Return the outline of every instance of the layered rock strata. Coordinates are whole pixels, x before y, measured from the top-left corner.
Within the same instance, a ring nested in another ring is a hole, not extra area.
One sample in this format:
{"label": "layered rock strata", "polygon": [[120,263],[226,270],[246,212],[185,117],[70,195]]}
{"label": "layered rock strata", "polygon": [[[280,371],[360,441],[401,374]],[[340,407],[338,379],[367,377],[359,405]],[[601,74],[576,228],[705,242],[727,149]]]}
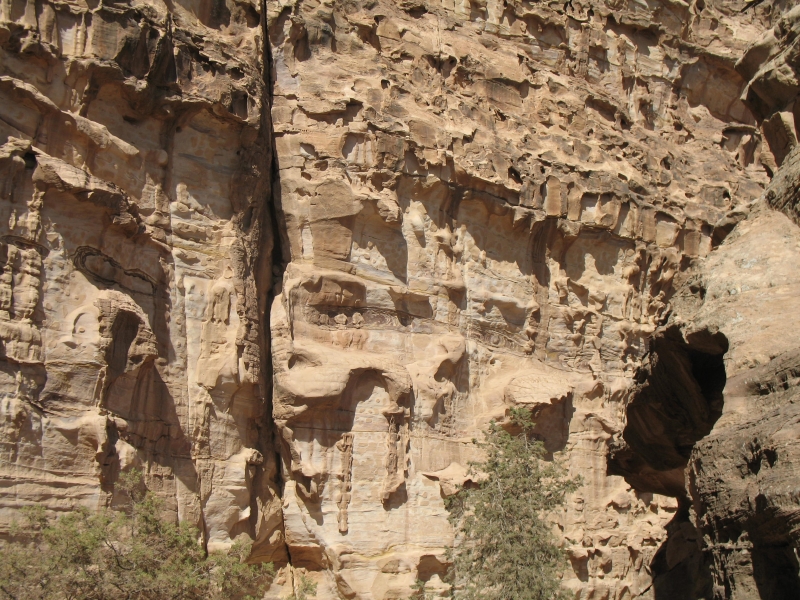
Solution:
{"label": "layered rock strata", "polygon": [[275,66],[273,103],[286,269],[272,309],[275,420],[285,476],[284,512],[288,550],[297,564],[317,573],[322,597],[402,597],[416,578],[438,590],[450,534],[440,498],[465,479],[465,466],[475,455],[470,439],[492,419],[503,421],[511,405],[531,406],[550,450],[566,452],[573,472],[588,482],[556,520],[572,563],[564,583],[577,597],[664,597],[665,590],[705,597],[715,589],[693,522],[684,472],[696,442],[711,432],[723,409],[728,339],[710,324],[689,330],[672,318],[675,290],[696,280],[695,264],[704,262],[744,216],[784,158],[748,95],[755,88],[737,62],[776,20],[780,6],[743,13],[741,3],[617,5],[594,3],[545,4],[521,2],[296,2],[271,4],[268,19]]}
{"label": "layered rock strata", "polygon": [[140,467],[173,516],[199,525],[208,549],[224,548],[239,534],[255,539],[252,559],[286,564],[268,595],[286,597],[298,571],[317,582],[317,598],[403,599],[420,579],[430,594],[441,595],[452,535],[443,501],[468,479],[467,465],[477,456],[473,440],[492,419],[504,424],[511,406],[528,406],[549,451],[585,483],[552,522],[570,558],[563,582],[574,598],[794,598],[797,594],[796,397],[798,320],[793,313],[797,221],[798,11],[780,0],[750,6],[743,0],[530,2],[522,0],[180,0],[168,3],[5,0],[0,4],[0,250],[1,536],[21,505],[43,503],[53,512],[115,505],[114,484],[120,471]]}
{"label": "layered rock strata", "polygon": [[114,482],[121,469],[140,468],[149,487],[167,499],[167,511],[198,526],[208,547],[225,546],[242,532],[256,539],[255,553],[266,558],[284,556],[268,400],[270,379],[264,313],[271,277],[272,224],[270,214],[271,141],[264,70],[261,7],[255,3],[183,2],[44,2],[5,0],[0,5],[0,147],[1,192],[0,285],[1,392],[0,527],[6,531],[18,506],[38,502],[59,513],[81,505],[93,508],[115,504]]}

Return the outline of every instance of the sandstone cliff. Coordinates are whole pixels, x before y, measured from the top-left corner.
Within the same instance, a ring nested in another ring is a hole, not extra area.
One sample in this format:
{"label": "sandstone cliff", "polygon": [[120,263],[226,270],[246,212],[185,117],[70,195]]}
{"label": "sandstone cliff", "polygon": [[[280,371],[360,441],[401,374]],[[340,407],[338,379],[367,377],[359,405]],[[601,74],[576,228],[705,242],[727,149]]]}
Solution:
{"label": "sandstone cliff", "polygon": [[798,395],[800,327],[793,301],[800,290],[797,122],[800,115],[800,10],[780,0],[747,7],[745,0],[572,0],[566,3],[517,0],[251,0],[93,1],[1,0],[0,5],[0,259],[0,428],[0,537],[21,505],[43,503],[52,511],[115,505],[114,482],[122,469],[142,468],[175,517],[197,523],[209,548],[223,548],[242,533],[255,540],[253,559],[286,564],[269,597],[287,594],[293,571],[306,571],[318,584],[318,598],[402,599],[417,578],[438,594],[452,537],[442,499],[464,482],[478,432],[519,404],[533,409],[544,443],[585,481],[553,524],[571,559],[563,583],[576,599],[795,598],[798,594]]}
{"label": "sandstone cliff", "polygon": [[225,544],[242,531],[258,539],[256,552],[266,557],[283,556],[268,397],[270,375],[264,307],[271,282],[273,226],[269,205],[272,160],[260,5],[249,3],[72,2],[64,3],[4,0],[0,6],[0,74],[2,200],[0,210],[3,225],[0,324],[2,343],[2,523],[7,528],[14,508],[37,501],[56,511],[114,504],[113,485],[119,471],[135,466],[147,470],[149,486],[164,495],[176,517],[199,525],[209,546]]}

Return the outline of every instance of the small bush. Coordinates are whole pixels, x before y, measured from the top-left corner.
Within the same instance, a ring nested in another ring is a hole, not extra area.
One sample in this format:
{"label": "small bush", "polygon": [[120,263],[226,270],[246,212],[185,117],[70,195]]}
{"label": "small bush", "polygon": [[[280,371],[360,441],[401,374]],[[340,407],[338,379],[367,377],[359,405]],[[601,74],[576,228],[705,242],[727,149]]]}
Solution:
{"label": "small bush", "polygon": [[79,510],[56,520],[48,519],[42,506],[24,508],[25,523],[12,531],[13,542],[7,543],[0,553],[0,598],[19,600],[113,600],[205,600],[252,599],[262,596],[274,573],[272,564],[249,565],[245,561],[250,551],[250,542],[237,540],[228,552],[206,554],[199,542],[199,530],[185,523],[174,523],[162,518],[162,501],[144,489],[140,472],[121,475],[119,484],[130,500],[128,512]]}
{"label": "small bush", "polygon": [[566,565],[566,559],[552,532],[552,526],[545,516],[564,506],[566,495],[577,489],[580,480],[566,478],[566,469],[557,462],[544,460],[546,453],[543,443],[532,438],[533,424],[528,409],[512,409],[512,423],[522,430],[519,435],[512,435],[494,423],[490,425],[485,441],[479,444],[485,452],[485,461],[471,464],[471,470],[481,482],[476,486],[464,488],[446,502],[455,529],[457,543],[452,552],[452,567],[449,577],[454,598],[466,600],[552,600],[563,598],[559,573]]}
{"label": "small bush", "polygon": [[295,588],[291,596],[288,597],[287,600],[307,600],[316,596],[317,584],[312,582],[305,574],[301,574],[298,581],[295,582]]}

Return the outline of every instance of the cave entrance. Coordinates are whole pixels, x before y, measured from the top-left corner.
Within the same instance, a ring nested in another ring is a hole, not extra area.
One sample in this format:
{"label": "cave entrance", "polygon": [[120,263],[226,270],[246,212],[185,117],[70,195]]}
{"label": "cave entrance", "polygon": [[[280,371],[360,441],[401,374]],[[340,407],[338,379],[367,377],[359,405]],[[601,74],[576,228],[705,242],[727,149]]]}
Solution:
{"label": "cave entrance", "polygon": [[621,440],[609,453],[608,474],[625,476],[626,481],[639,492],[651,492],[677,498],[679,509],[667,528],[667,538],[656,553],[651,564],[655,597],[660,600],[711,598],[713,587],[709,561],[702,551],[701,538],[690,518],[690,504],[685,477],[685,470],[695,444],[709,433],[722,413],[726,380],[724,356],[728,349],[728,341],[722,333],[705,330],[684,334],[678,326],[672,326],[656,333],[649,341],[648,352],[635,378],[626,409],[627,421]]}
{"label": "cave entrance", "polygon": [[627,408],[627,423],[620,443],[609,453],[608,474],[623,476],[637,490],[681,498],[686,496],[684,471],[696,442],[708,434],[722,413],[724,388],[726,383],[724,356],[728,349],[727,339],[721,333],[697,332],[684,336],[678,327],[674,326],[656,333],[650,340],[648,351],[631,387]]}

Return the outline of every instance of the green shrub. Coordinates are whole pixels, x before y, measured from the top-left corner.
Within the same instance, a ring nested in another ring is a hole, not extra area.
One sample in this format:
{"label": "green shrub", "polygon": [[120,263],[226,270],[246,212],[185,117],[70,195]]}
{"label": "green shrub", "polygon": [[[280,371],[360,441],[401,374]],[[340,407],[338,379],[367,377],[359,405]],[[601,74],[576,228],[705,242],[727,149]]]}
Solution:
{"label": "green shrub", "polygon": [[206,554],[199,542],[200,534],[196,528],[185,523],[177,524],[162,518],[162,501],[142,487],[140,473],[132,472],[121,477],[119,484],[130,500],[127,512],[79,510],[55,520],[48,519],[42,506],[23,510],[26,523],[12,530],[12,540],[0,549],[0,598],[20,600],[49,599],[68,600],[159,600],[178,599],[182,600],[251,599],[262,596],[274,573],[272,564],[249,565],[245,561],[250,551],[250,541],[237,540],[228,552]]}
{"label": "green shrub", "polygon": [[292,594],[286,600],[307,600],[316,596],[317,584],[312,582],[305,574],[300,574],[299,581],[295,582],[295,589]]}
{"label": "green shrub", "polygon": [[479,476],[477,485],[463,488],[454,496],[448,499],[447,505],[456,534],[456,545],[452,552],[452,568],[449,575],[453,597],[466,600],[552,600],[564,597],[560,588],[560,573],[566,565],[566,558],[554,535],[547,514],[562,508],[567,494],[577,489],[580,480],[566,478],[566,469],[557,462],[544,460],[547,453],[543,443],[532,438],[534,424],[528,409],[512,409],[512,423],[522,432],[514,436],[492,422],[484,440],[479,444],[485,453],[485,461],[471,464],[471,471]]}

